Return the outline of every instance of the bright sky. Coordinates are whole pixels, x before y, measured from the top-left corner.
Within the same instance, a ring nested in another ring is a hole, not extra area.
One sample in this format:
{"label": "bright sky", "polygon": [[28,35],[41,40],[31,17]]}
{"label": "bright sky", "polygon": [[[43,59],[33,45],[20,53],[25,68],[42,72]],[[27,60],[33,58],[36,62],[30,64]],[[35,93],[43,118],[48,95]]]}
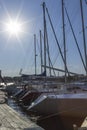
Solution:
{"label": "bright sky", "polygon": [[[40,64],[39,43],[39,30],[41,29],[43,33],[43,18],[42,7],[41,5],[43,1],[44,0],[0,0],[0,69],[1,69],[4,76],[6,75],[13,76],[18,75],[21,68],[23,69],[23,73],[31,74],[34,73],[34,42],[33,35],[36,34],[37,36],[37,55],[38,53],[37,60],[37,72],[40,73]],[[72,35],[70,27],[66,15],[65,17],[66,38],[67,50],[67,65],[70,71],[76,72],[79,73],[85,73],[76,45]],[[82,35],[81,16],[80,13],[80,0],[63,0],[65,1],[65,5],[69,14],[77,39],[79,45],[84,58],[83,44]],[[61,0],[45,0],[47,6],[56,32],[57,36],[58,39],[63,53],[63,46],[62,31],[62,27]],[[58,48],[53,35],[49,22],[47,17],[47,27],[49,40],[50,52],[50,56],[54,67],[61,68],[63,69],[64,67]],[[15,21],[17,20],[22,26],[22,32],[15,36],[14,35],[10,35],[8,31],[5,31],[5,25],[8,24],[9,18]],[[86,29],[85,28],[86,36],[87,36],[87,9],[87,5],[84,0],[83,0],[84,16],[85,25]]]}

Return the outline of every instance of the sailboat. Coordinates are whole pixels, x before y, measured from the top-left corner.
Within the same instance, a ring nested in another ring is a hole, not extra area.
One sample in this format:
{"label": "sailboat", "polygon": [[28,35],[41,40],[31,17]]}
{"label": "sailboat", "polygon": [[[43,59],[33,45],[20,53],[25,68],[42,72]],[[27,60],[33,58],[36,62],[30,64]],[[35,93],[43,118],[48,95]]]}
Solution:
{"label": "sailboat", "polygon": [[[40,96],[33,102],[32,103],[28,108],[28,111],[32,111],[33,112],[37,115],[45,115],[50,116],[61,115],[65,116],[76,117],[85,118],[87,115],[87,93],[85,93],[81,91],[80,93],[75,93],[77,92],[71,93],[55,94],[43,94]],[[65,9],[67,16],[67,17],[69,21],[72,32],[75,39],[78,50],[83,64],[84,68],[86,71],[87,73],[87,68],[85,64],[80,50],[77,42],[76,37],[73,30],[68,14],[66,8]],[[61,55],[65,65],[65,77],[67,72],[68,73],[69,72],[67,68],[65,59],[62,55],[62,53]],[[49,19],[50,17],[48,13]],[[65,82],[65,86],[66,88],[66,84]],[[62,0],[62,4],[63,2],[63,0]],[[47,8],[46,9],[48,12]],[[53,25],[52,28],[53,30]],[[55,36],[55,31],[54,34]],[[59,51],[61,52],[61,50]],[[63,5],[64,7],[64,4]],[[52,26],[52,23],[51,24]]]}
{"label": "sailboat", "polygon": [[39,115],[52,115],[50,114],[55,115],[69,116],[76,117],[74,116],[79,117],[85,117],[87,114],[87,93],[71,93],[73,94],[69,93],[71,94],[56,94],[58,95],[54,94],[56,95],[52,94],[44,94],[42,95],[31,104],[32,105],[28,107],[28,110],[34,112]]}

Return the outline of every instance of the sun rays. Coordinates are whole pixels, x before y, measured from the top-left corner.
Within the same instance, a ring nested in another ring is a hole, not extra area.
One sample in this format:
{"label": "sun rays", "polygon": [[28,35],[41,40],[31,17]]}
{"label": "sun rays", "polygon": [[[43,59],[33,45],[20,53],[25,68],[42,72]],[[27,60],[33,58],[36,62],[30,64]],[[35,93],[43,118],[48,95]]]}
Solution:
{"label": "sun rays", "polygon": [[15,20],[12,19],[6,23],[5,24],[4,28],[6,29],[4,30],[12,36],[19,36],[21,32],[23,32],[22,24],[19,22]]}
{"label": "sun rays", "polygon": [[27,36],[29,33],[29,29],[28,31],[29,27],[29,22],[31,21],[27,20],[22,21],[24,20],[22,19],[21,19],[23,8],[23,3],[24,5],[23,0],[20,4],[20,6],[16,14],[17,15],[9,13],[10,11],[10,9],[9,11],[5,5],[4,1],[1,1],[2,3],[3,8],[5,12],[4,16],[5,14],[5,19],[1,20],[3,21],[0,20],[0,35],[1,33],[6,36],[7,34],[7,43],[10,39],[14,38],[18,40],[18,42],[22,40],[20,39],[24,37],[22,36],[26,34]]}

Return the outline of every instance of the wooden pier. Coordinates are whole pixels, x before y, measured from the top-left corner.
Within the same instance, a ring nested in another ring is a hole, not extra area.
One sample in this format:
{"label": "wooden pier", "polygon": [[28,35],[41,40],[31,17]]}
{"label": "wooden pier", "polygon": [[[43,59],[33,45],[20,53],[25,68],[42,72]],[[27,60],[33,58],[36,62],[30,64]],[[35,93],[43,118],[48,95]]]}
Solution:
{"label": "wooden pier", "polygon": [[6,102],[7,96],[6,98],[6,93],[0,90],[0,104],[2,104]]}
{"label": "wooden pier", "polygon": [[6,104],[5,103],[5,93],[1,91],[0,92],[0,130],[44,130],[44,129],[40,127],[31,121],[26,117],[21,116],[21,115],[14,110]]}
{"label": "wooden pier", "polygon": [[80,130],[87,130],[87,117],[86,117],[81,126],[79,129]]}
{"label": "wooden pier", "polygon": [[0,130],[44,130],[44,129],[38,126],[34,123],[25,117],[22,117],[21,115],[11,108],[6,104],[0,104]]}
{"label": "wooden pier", "polygon": [[81,126],[81,127],[76,126],[78,125],[73,125],[74,130],[87,130],[87,117],[86,117]]}

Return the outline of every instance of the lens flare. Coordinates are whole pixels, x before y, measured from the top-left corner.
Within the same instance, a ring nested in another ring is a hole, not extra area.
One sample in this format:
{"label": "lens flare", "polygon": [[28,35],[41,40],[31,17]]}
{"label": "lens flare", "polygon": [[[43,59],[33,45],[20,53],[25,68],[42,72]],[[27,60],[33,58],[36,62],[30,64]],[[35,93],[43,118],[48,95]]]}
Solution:
{"label": "lens flare", "polygon": [[13,20],[11,20],[5,24],[5,28],[6,32],[7,32],[11,35],[19,35],[22,31],[22,24],[17,21]]}

